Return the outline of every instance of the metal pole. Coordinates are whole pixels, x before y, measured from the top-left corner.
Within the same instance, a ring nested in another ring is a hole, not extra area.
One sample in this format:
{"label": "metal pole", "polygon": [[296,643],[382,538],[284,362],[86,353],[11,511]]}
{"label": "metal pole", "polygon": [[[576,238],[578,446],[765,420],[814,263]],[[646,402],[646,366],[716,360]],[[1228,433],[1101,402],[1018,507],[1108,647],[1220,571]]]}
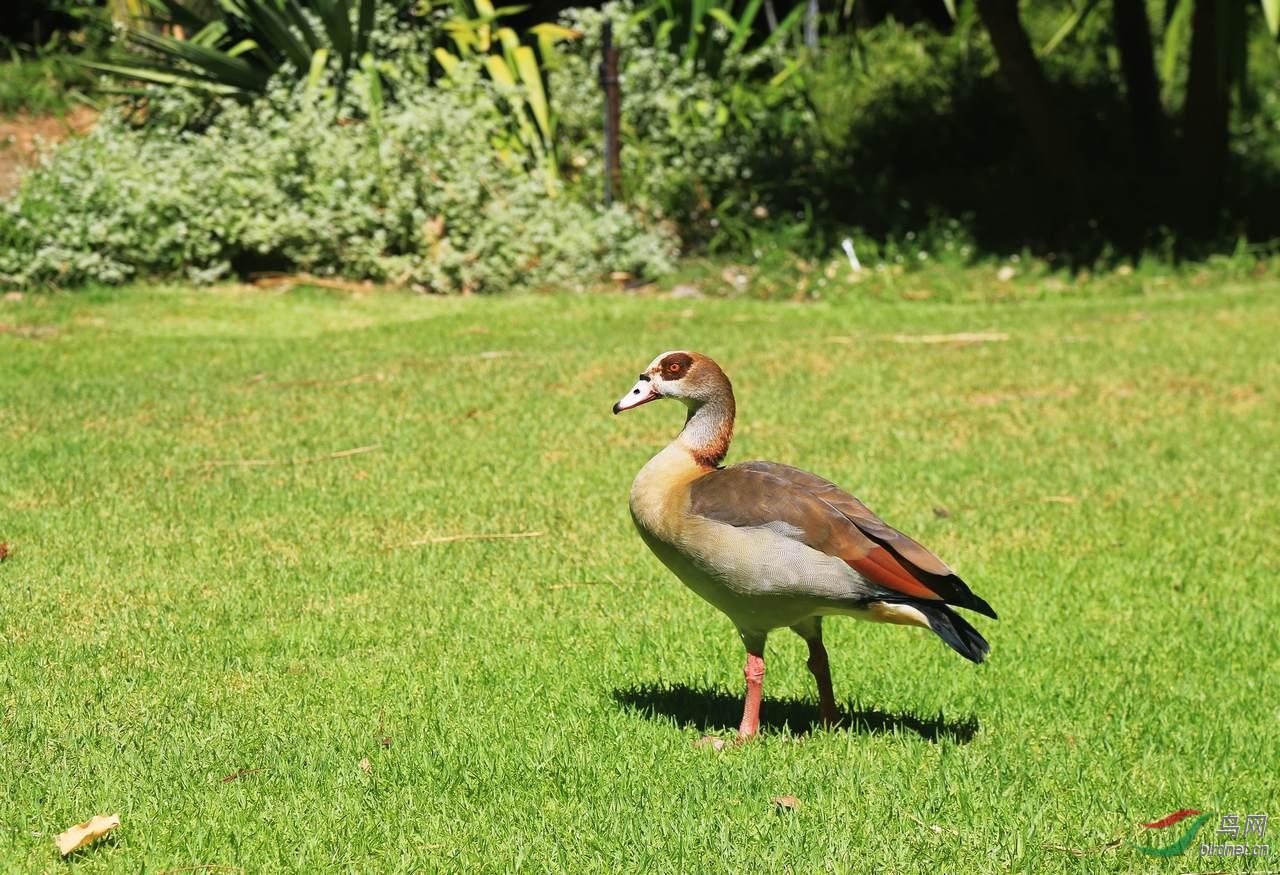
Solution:
{"label": "metal pole", "polygon": [[764,0],[764,8],[767,22],[770,34],[774,33],[778,29],[779,23],[774,5],[772,0]]}
{"label": "metal pole", "polygon": [[600,80],[604,95],[604,132],[605,154],[604,203],[607,207],[622,196],[620,162],[621,143],[620,138],[620,95],[618,69],[619,50],[613,45],[612,24],[607,20],[603,24],[602,43],[602,62],[600,66]]}

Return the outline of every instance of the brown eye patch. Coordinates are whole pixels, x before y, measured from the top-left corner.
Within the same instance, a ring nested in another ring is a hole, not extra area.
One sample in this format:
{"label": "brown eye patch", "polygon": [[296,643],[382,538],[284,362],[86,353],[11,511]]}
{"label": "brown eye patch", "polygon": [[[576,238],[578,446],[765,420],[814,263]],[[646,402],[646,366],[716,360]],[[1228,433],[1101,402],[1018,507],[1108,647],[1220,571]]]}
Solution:
{"label": "brown eye patch", "polygon": [[660,361],[660,367],[663,377],[668,380],[677,380],[684,377],[692,363],[694,359],[689,354],[681,352],[669,354]]}

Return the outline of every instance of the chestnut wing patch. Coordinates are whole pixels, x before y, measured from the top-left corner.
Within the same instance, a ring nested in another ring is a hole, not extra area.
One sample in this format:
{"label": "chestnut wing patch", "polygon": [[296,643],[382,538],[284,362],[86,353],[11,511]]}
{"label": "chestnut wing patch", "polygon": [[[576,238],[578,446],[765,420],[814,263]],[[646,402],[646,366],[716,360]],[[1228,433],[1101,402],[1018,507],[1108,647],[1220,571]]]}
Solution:
{"label": "chestnut wing patch", "polygon": [[889,526],[855,498],[822,477],[788,466],[765,462],[746,462],[713,472],[693,482],[691,489],[691,513],[739,527],[785,524],[795,529],[802,543],[843,560],[869,580],[910,597],[939,600],[995,617],[995,612],[940,560],[923,546]]}

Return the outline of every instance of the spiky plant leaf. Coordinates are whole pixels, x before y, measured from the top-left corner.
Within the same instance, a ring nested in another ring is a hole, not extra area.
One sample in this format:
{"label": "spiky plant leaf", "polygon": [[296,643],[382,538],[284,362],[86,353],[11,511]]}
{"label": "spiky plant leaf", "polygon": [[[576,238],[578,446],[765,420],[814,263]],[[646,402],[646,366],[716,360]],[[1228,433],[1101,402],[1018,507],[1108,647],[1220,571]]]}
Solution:
{"label": "spiky plant leaf", "polygon": [[308,93],[314,92],[322,82],[330,53],[328,49],[320,48],[313,54],[306,82],[305,88]]}
{"label": "spiky plant leaf", "polygon": [[355,36],[354,52],[356,56],[363,56],[368,50],[370,38],[374,25],[374,17],[376,0],[358,0],[357,26]]}
{"label": "spiky plant leaf", "polygon": [[433,55],[437,61],[444,70],[447,76],[455,76],[460,64],[460,59],[456,56],[444,49],[438,47],[433,50]]}
{"label": "spiky plant leaf", "polygon": [[515,51],[520,44],[519,38],[515,31],[508,27],[497,28],[496,34],[496,38],[503,48],[504,54],[509,55]]}
{"label": "spiky plant leaf", "polygon": [[535,36],[538,47],[538,53],[544,67],[549,70],[558,69],[561,62],[560,54],[557,49],[558,43],[581,38],[582,34],[578,31],[552,23],[543,23],[531,27],[528,31]]}
{"label": "spiky plant leaf", "polygon": [[331,50],[338,58],[343,68],[349,66],[354,48],[354,39],[351,25],[349,4],[338,0],[314,0],[313,8],[322,21]]}
{"label": "spiky plant leaf", "polygon": [[543,139],[544,143],[550,143],[553,138],[551,114],[541,73],[533,49],[527,46],[519,46],[514,50],[515,67],[524,85],[525,96]]}
{"label": "spiky plant leaf", "polygon": [[237,57],[241,55],[258,49],[259,47],[257,42],[251,39],[245,39],[229,48],[225,53],[230,57]]}
{"label": "spiky plant leaf", "polygon": [[516,82],[511,70],[506,64],[504,59],[495,55],[489,55],[484,60],[484,65],[492,80],[500,86],[512,91],[516,91]]}
{"label": "spiky plant leaf", "polygon": [[726,54],[731,56],[741,53],[752,33],[755,21],[762,4],[762,0],[748,0],[746,6],[736,22],[733,30],[734,36],[726,50]]}
{"label": "spiky plant leaf", "polygon": [[1163,85],[1163,98],[1168,104],[1173,91],[1176,71],[1181,54],[1190,43],[1191,17],[1193,0],[1175,0],[1165,28],[1160,58],[1160,72]]}
{"label": "spiky plant leaf", "polygon": [[1280,40],[1280,0],[1261,0],[1265,20],[1268,29],[1273,38]]}
{"label": "spiky plant leaf", "polygon": [[[346,78],[360,65],[357,59],[367,53],[377,0],[141,0],[151,15],[144,23],[126,30],[121,40],[122,50],[109,61],[110,70],[103,70],[119,78],[137,70],[141,81],[178,86],[190,85],[208,91],[210,82],[221,82],[221,93],[260,94],[286,62],[305,83],[317,74],[317,62],[323,70],[336,59],[336,86],[341,91]],[[162,34],[161,24],[178,25],[193,36],[185,40]]]}

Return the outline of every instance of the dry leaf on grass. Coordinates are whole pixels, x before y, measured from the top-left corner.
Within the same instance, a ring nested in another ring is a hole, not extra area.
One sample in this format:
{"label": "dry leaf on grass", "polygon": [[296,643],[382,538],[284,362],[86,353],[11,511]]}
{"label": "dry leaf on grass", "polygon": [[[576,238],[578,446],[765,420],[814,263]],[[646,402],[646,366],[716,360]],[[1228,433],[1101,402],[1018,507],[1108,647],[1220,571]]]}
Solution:
{"label": "dry leaf on grass", "polygon": [[1046,849],[1067,853],[1075,857],[1083,857],[1095,854],[1100,854],[1115,850],[1123,844],[1123,839],[1117,838],[1107,844],[1098,848],[1088,849],[1080,849],[1054,845],[1044,845]]}
{"label": "dry leaf on grass", "polygon": [[372,766],[371,761],[368,757],[364,757],[358,764],[358,768],[365,773],[371,773]]}
{"label": "dry leaf on grass", "polygon": [[771,801],[776,805],[779,810],[790,811],[794,811],[800,806],[800,802],[797,797],[790,795],[774,796]]}
{"label": "dry leaf on grass", "polygon": [[80,848],[100,838],[119,826],[121,822],[118,815],[98,815],[86,821],[73,826],[56,836],[55,840],[61,855],[65,856]]}
{"label": "dry leaf on grass", "polygon": [[14,325],[6,323],[0,323],[0,333],[12,333],[21,338],[39,340],[54,336],[58,333],[58,328],[50,325]]}
{"label": "dry leaf on grass", "polygon": [[921,827],[939,834],[945,830],[939,824],[929,824],[912,813],[908,812],[906,816]]}
{"label": "dry leaf on grass", "polygon": [[317,388],[350,386],[370,382],[381,382],[387,379],[386,375],[380,372],[374,373],[364,373],[341,379],[311,379],[280,381],[272,384],[275,388],[296,387],[310,387]]}
{"label": "dry leaf on grass", "polygon": [[373,290],[374,284],[368,280],[356,282],[324,277],[319,277],[306,273],[290,274],[265,272],[251,275],[252,284],[260,288],[281,288],[286,291],[296,285],[303,285],[358,293]]}
{"label": "dry leaf on grass", "polygon": [[618,585],[615,581],[609,580],[588,580],[586,581],[567,581],[549,585],[548,590],[560,590],[578,587],[599,586],[603,586],[607,585],[617,587]]}
{"label": "dry leaf on grass", "polygon": [[229,783],[240,779],[244,777],[262,772],[265,768],[249,768],[239,770],[233,773],[223,776],[221,780],[222,783]]}
{"label": "dry leaf on grass", "polygon": [[207,468],[229,466],[252,467],[279,465],[298,465],[330,460],[341,459],[375,451],[381,448],[381,444],[375,444],[330,453],[317,456],[292,459],[217,459],[206,460],[199,464]]}
{"label": "dry leaf on grass", "polygon": [[918,335],[897,334],[890,336],[890,340],[897,343],[939,344],[953,343],[962,344],[1005,341],[1009,339],[1009,334],[1002,332],[961,332],[963,333]]}
{"label": "dry leaf on grass", "polygon": [[0,562],[4,561],[8,557],[10,553],[10,546],[6,543],[0,543]]}
{"label": "dry leaf on grass", "polygon": [[493,540],[518,539],[540,537],[546,533],[539,531],[526,531],[524,532],[498,533],[472,533],[429,537],[410,541],[408,546],[421,546],[429,544],[446,543],[473,540]]}

